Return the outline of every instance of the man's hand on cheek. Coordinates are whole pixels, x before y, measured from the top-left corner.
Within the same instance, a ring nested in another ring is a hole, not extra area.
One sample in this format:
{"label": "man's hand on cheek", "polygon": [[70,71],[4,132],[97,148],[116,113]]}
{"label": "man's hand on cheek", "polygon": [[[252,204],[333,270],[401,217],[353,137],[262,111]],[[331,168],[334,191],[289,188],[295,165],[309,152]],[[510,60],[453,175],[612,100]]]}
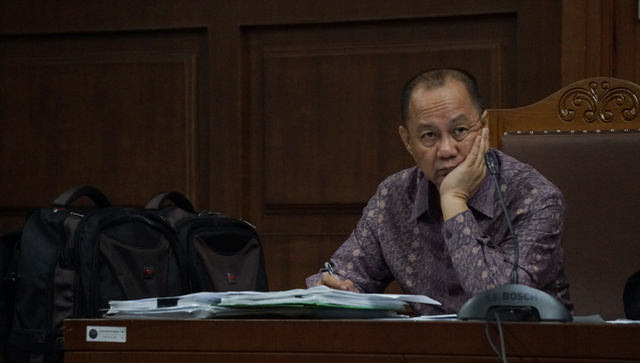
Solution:
{"label": "man's hand on cheek", "polygon": [[484,155],[488,150],[488,130],[483,128],[481,135],[477,136],[469,153],[463,162],[457,166],[454,170],[445,177],[440,185],[439,190],[444,221],[463,211],[468,209],[467,202],[478,190],[482,184],[486,173],[486,167],[484,161]]}

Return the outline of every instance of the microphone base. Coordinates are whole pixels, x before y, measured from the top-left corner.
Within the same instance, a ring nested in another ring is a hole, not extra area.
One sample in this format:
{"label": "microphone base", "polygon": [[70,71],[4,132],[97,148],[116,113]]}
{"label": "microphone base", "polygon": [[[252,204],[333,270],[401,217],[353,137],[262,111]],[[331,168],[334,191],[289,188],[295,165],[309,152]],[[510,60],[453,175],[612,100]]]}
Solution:
{"label": "microphone base", "polygon": [[567,322],[573,321],[573,317],[566,307],[553,297],[543,291],[519,284],[506,284],[477,294],[464,304],[457,315],[457,320],[491,320],[497,312],[501,321],[544,321]]}

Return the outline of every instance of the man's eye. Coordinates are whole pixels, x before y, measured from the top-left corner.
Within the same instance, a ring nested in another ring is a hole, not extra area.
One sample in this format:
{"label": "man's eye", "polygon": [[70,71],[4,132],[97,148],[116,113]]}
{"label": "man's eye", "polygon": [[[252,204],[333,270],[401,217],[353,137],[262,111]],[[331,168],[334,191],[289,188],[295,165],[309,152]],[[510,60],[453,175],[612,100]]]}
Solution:
{"label": "man's eye", "polygon": [[458,134],[463,134],[468,131],[467,130],[467,129],[463,127],[459,127],[454,129],[454,133],[460,135]]}
{"label": "man's eye", "polygon": [[421,136],[423,137],[421,138],[430,139],[435,137],[435,134],[431,132],[427,132],[429,133],[425,133]]}

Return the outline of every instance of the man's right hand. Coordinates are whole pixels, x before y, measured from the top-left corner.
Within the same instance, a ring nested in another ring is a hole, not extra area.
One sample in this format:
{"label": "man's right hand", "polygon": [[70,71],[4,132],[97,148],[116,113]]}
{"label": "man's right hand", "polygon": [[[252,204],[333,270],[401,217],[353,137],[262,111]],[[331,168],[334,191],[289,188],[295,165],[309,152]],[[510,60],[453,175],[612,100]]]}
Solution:
{"label": "man's right hand", "polygon": [[467,202],[480,188],[484,180],[487,168],[485,164],[484,154],[489,150],[488,129],[484,127],[481,132],[475,139],[471,149],[465,160],[443,179],[439,187],[440,199],[443,218],[445,221],[458,214],[468,209]]}
{"label": "man's right hand", "polygon": [[351,280],[341,280],[337,279],[330,274],[326,273],[318,282],[315,286],[324,285],[328,287],[339,290],[357,292],[353,283]]}

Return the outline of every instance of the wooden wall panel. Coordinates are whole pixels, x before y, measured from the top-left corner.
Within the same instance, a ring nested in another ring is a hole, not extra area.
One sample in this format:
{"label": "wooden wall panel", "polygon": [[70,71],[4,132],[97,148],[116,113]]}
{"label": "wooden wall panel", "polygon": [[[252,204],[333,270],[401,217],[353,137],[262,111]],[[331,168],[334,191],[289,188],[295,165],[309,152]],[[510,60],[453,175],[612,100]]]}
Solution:
{"label": "wooden wall panel", "polygon": [[563,73],[562,80],[564,86],[587,77],[606,76],[611,76],[611,55],[612,38],[611,15],[615,0],[565,0],[563,4],[563,21],[562,34],[563,40],[562,69]]}
{"label": "wooden wall panel", "polygon": [[86,184],[93,185],[105,192],[113,204],[142,205],[155,193],[164,190],[179,190],[197,199],[201,184],[198,136],[206,129],[199,107],[203,103],[197,85],[205,78],[206,34],[201,31],[177,31],[66,35],[16,36],[2,39],[3,52],[0,58],[0,118],[1,122],[0,145],[0,204],[5,211],[21,210],[50,204],[56,196],[71,186]]}
{"label": "wooden wall panel", "polygon": [[613,48],[612,55],[612,64],[614,71],[613,76],[631,81],[640,85],[640,4],[638,1],[628,0],[626,1],[616,1],[612,17],[612,26],[613,37],[612,44]]}
{"label": "wooden wall panel", "polygon": [[598,77],[603,76],[614,77],[640,83],[640,24],[637,0],[564,0],[562,7],[563,20],[562,33],[562,82],[563,86],[588,77]]}

